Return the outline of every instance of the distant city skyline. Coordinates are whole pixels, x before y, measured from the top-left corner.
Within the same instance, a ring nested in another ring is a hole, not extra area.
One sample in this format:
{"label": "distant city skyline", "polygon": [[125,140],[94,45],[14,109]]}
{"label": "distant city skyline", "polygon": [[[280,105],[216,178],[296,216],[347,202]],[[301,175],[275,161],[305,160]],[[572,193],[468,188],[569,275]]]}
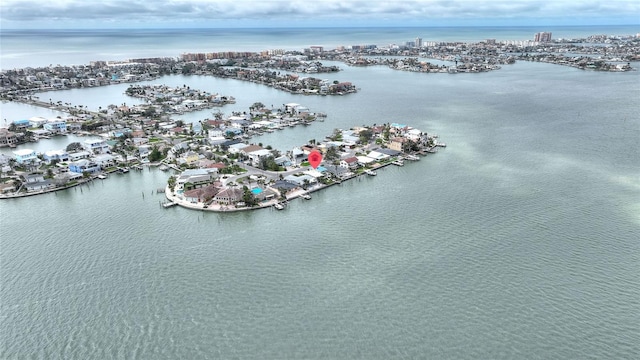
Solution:
{"label": "distant city skyline", "polygon": [[400,2],[384,1],[344,0],[303,1],[299,0],[267,0],[263,1],[219,0],[212,1],[204,0],[105,0],[96,2],[84,0],[3,0],[0,5],[0,18],[3,29],[95,29],[124,28],[245,28],[268,27],[320,27],[471,26],[526,26],[633,25],[640,24],[640,2],[636,0],[588,1],[480,0],[408,0]]}

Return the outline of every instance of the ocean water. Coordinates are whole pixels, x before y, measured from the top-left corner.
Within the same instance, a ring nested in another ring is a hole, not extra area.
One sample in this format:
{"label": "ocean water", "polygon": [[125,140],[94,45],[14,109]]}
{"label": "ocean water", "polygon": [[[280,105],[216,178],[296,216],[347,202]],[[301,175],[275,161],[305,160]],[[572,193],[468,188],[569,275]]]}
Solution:
{"label": "ocean water", "polygon": [[387,46],[391,44],[403,44],[420,36],[425,41],[453,41],[476,42],[491,38],[500,40],[532,40],[535,33],[542,31],[551,31],[554,38],[578,38],[598,34],[621,35],[633,35],[640,32],[640,26],[636,25],[621,26],[588,26],[494,27],[468,27],[338,28],[202,29],[153,29],[99,30],[34,30],[0,29],[0,69],[9,69],[31,66],[85,64],[95,60],[125,60],[131,58],[154,57],[176,57],[185,52],[256,51],[272,49],[301,50],[313,45],[319,45],[330,49],[338,46],[369,45]]}
{"label": "ocean water", "polygon": [[[350,68],[329,76],[356,83],[360,92],[342,97],[304,97],[230,79],[172,76],[154,82],[187,85],[234,96],[238,102],[220,111],[244,110],[256,100],[267,104],[300,103],[328,114],[326,121],[269,134],[253,140],[285,150],[313,138],[320,139],[335,129],[373,123],[402,122],[438,135],[448,148],[403,167],[387,167],[375,177],[361,178],[314,194],[311,201],[293,201],[286,211],[265,210],[232,214],[205,213],[178,208],[161,209],[162,195],[153,191],[166,184],[167,174],[153,169],[121,175],[59,193],[0,201],[0,358],[82,359],[86,358],[141,359],[209,358],[276,359],[374,359],[407,358],[503,359],[594,358],[637,359],[640,355],[640,104],[640,72],[602,73],[538,63],[520,62],[493,72],[478,74],[419,74],[393,71],[384,67]],[[117,86],[79,91],[60,91],[40,95],[95,107],[130,101]],[[48,110],[23,105],[2,103],[3,117],[27,118]],[[224,39],[229,42],[257,41],[241,32]],[[308,38],[308,44],[329,43],[329,38]],[[151,36],[145,43],[157,47],[162,38]],[[187,121],[197,121],[204,113],[183,115]],[[343,39],[357,38],[345,29]]]}

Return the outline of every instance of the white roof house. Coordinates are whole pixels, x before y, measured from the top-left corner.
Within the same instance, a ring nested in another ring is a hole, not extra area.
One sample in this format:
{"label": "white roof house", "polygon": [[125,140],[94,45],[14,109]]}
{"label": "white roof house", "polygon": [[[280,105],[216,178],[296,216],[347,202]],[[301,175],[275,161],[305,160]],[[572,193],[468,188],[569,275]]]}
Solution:
{"label": "white roof house", "polygon": [[17,162],[20,164],[35,162],[38,160],[37,156],[34,150],[30,149],[22,149],[14,151],[13,152],[14,156]]}

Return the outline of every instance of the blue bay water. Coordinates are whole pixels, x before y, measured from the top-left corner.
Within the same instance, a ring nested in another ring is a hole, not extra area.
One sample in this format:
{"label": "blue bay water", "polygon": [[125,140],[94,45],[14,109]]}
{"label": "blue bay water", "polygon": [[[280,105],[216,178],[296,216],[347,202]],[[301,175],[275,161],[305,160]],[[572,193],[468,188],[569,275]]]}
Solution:
{"label": "blue bay water", "polygon": [[[310,202],[295,201],[283,212],[266,210],[233,214],[206,213],[158,206],[163,197],[153,191],[166,183],[167,173],[151,170],[130,173],[55,194],[0,201],[0,334],[0,358],[123,358],[258,358],[262,359],[337,358],[505,358],[600,358],[635,359],[640,353],[640,159],[639,73],[598,73],[545,64],[520,62],[490,73],[453,75],[398,72],[383,67],[349,68],[327,77],[353,82],[362,90],[343,97],[315,97],[289,94],[250,83],[204,77],[169,76],[153,82],[187,85],[234,96],[238,102],[220,111],[246,110],[255,101],[273,105],[296,102],[329,114],[326,120],[304,128],[287,129],[253,139],[283,150],[342,128],[371,123],[402,122],[439,135],[448,148],[403,167],[387,167],[374,178],[362,178],[316,193]],[[125,87],[113,86],[95,89],[49,92],[45,96],[96,107],[134,101],[122,94]],[[364,34],[344,30],[343,34],[292,37],[292,43],[321,44],[342,39],[375,40],[376,31]],[[3,118],[27,118],[34,115],[55,116],[45,109],[2,103]],[[271,38],[230,32],[226,44],[256,42],[266,45]],[[159,48],[171,31],[161,36],[150,36],[142,43]],[[181,115],[189,122],[211,114],[207,112]],[[501,37],[493,33],[478,31],[477,37]],[[65,140],[56,139],[51,148],[60,148]],[[614,33],[609,29],[596,28],[593,33]]]}

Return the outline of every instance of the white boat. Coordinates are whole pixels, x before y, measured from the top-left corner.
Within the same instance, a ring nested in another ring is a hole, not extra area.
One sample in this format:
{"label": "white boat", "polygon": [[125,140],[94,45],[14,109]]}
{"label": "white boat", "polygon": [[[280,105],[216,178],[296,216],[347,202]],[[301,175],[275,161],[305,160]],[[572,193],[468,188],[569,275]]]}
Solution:
{"label": "white boat", "polygon": [[96,178],[101,179],[107,179],[107,175],[103,174],[100,174],[96,176],[98,177]]}
{"label": "white boat", "polygon": [[170,169],[169,168],[168,166],[163,164],[164,165],[162,165],[158,168],[162,171],[166,171]]}
{"label": "white boat", "polygon": [[284,206],[282,204],[278,203],[277,203],[273,206],[278,210],[283,210],[284,208]]}
{"label": "white boat", "polygon": [[311,200],[311,195],[307,193],[305,193],[301,195],[302,198],[306,200]]}
{"label": "white boat", "polygon": [[404,166],[404,164],[403,160],[399,159],[393,162],[393,164],[397,166]]}
{"label": "white boat", "polygon": [[374,171],[369,169],[366,169],[365,172],[367,175],[371,176],[375,176],[378,174]]}

